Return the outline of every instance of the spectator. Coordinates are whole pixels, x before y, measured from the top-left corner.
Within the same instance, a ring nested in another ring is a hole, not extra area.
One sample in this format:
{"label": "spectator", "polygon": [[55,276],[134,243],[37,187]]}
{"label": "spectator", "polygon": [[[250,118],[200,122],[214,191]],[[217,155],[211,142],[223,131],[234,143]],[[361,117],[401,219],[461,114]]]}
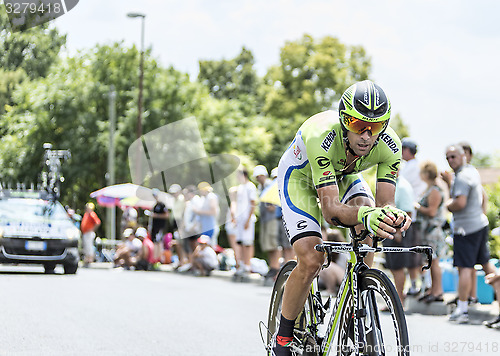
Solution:
{"label": "spectator", "polygon": [[[385,253],[385,267],[390,270],[394,278],[396,290],[401,301],[403,303],[405,298],[404,291],[404,287],[406,279],[406,274],[405,267],[410,271],[418,267],[418,261],[413,253]],[[414,195],[412,185],[403,177],[399,175],[396,180],[395,203],[396,207],[406,212],[411,217],[414,210]],[[409,247],[414,245],[414,237],[415,229],[408,229],[404,238],[400,234],[395,235],[394,240],[386,239],[383,241],[383,245],[387,247]],[[416,290],[416,286],[412,282],[412,287]]]}
{"label": "spectator", "polygon": [[98,216],[95,212],[95,206],[92,202],[86,203],[86,210],[81,223],[82,238],[84,257],[84,267],[88,267],[90,263],[94,261],[95,256],[94,243],[96,235],[95,230],[100,226],[101,222]]}
{"label": "spectator", "polygon": [[190,261],[192,252],[194,251],[197,246],[197,239],[200,235],[201,229],[199,218],[199,216],[194,212],[200,204],[200,197],[194,193],[197,191],[195,186],[189,184],[184,191],[185,207],[183,217],[182,229],[180,231],[182,246],[187,255],[183,259],[179,258],[179,266],[186,264]]}
{"label": "spectator", "polygon": [[152,189],[152,194],[156,201],[151,215],[152,219],[150,235],[151,239],[154,244],[154,256],[155,260],[160,261],[162,253],[163,246],[162,245],[163,237],[166,232],[165,230],[167,226],[167,219],[169,219],[169,213],[167,208],[165,204],[160,200],[159,196],[160,192],[157,188]]}
{"label": "spectator", "polygon": [[133,266],[135,266],[137,261],[137,257],[142,249],[142,241],[136,237],[133,228],[126,228],[123,233],[123,237],[125,240],[122,244],[118,245],[117,249],[115,253],[114,262],[115,267],[124,267],[128,269]]}
{"label": "spectator", "polygon": [[136,209],[132,207],[122,207],[122,213],[121,224],[121,229],[122,233],[128,228],[136,229],[137,225],[138,213]]}
{"label": "spectator", "polygon": [[[472,158],[473,158],[473,154],[472,149],[469,143],[465,142],[462,142],[458,144],[463,148],[465,155],[467,164],[471,164]],[[483,187],[482,189],[483,199],[482,210],[483,208],[483,213],[485,214],[487,213],[487,209],[488,197]]]}
{"label": "spectator", "polygon": [[[412,186],[414,197],[412,206],[419,201],[421,196],[426,189],[426,185],[420,177],[420,169],[418,160],[416,159],[417,145],[414,141],[408,138],[402,138],[402,155],[403,161],[399,175],[407,180],[410,184]],[[422,272],[421,269],[421,256],[419,255],[411,257],[418,262],[413,268],[409,268],[409,272],[411,283],[410,289],[408,290],[407,295],[412,296],[419,295],[420,291],[417,287],[417,281]],[[418,223],[411,225],[405,237],[405,246],[415,246],[419,244],[419,232]],[[424,288],[430,288],[431,283],[429,274],[424,271],[423,278],[423,283]],[[412,216],[415,216],[415,211],[412,207]]]}
{"label": "spectator", "polygon": [[172,234],[173,239],[169,243],[165,237],[164,246],[168,244],[168,248],[165,246],[164,252],[165,262],[171,261],[171,247],[175,246],[175,247],[179,260],[184,260],[186,257],[186,252],[182,242],[180,231],[182,230],[183,218],[184,211],[185,207],[185,199],[182,193],[182,187],[178,184],[172,184],[168,189],[168,193],[172,196],[173,200],[172,207],[172,213],[169,219],[169,229]]}
{"label": "spectator", "polygon": [[201,233],[210,237],[210,245],[214,246],[217,245],[217,239],[219,232],[219,228],[217,219],[219,214],[219,200],[212,187],[209,183],[205,182],[198,183],[198,189],[200,192],[201,198],[201,202],[199,206],[194,208],[194,212],[198,215],[201,227]]}
{"label": "spectator", "polygon": [[460,323],[468,323],[468,298],[471,292],[472,278],[475,264],[482,264],[485,274],[493,273],[494,269],[489,262],[488,237],[488,220],[482,209],[482,189],[479,174],[474,167],[466,163],[464,149],[459,145],[450,145],[446,151],[446,158],[450,167],[455,172],[455,177],[451,186],[450,199],[445,205],[453,215],[454,263],[459,271],[458,296],[457,307],[448,320]]}
{"label": "spectator", "polygon": [[[485,279],[486,283],[490,284],[494,289],[497,297],[497,301],[500,297],[500,275],[495,273],[491,273],[487,275],[486,274]],[[490,328],[500,329],[500,311],[499,314],[496,318],[482,323],[486,326]]]}
{"label": "spectator", "polygon": [[238,179],[240,183],[237,189],[236,217],[237,241],[241,248],[241,254],[240,267],[235,273],[235,278],[246,278],[251,271],[250,262],[254,254],[255,223],[256,219],[254,212],[256,204],[257,194],[256,186],[249,180],[249,175],[247,170],[244,168],[238,171]]}
{"label": "spectator", "polygon": [[411,185],[414,191],[415,201],[419,199],[422,195],[426,189],[426,184],[422,180],[420,176],[420,168],[419,163],[416,157],[417,149],[417,144],[412,140],[408,138],[402,138],[402,155],[403,161],[399,175],[405,178]]}
{"label": "spectator", "polygon": [[[268,203],[260,202],[259,205],[259,211],[260,231],[259,238],[261,250],[267,253],[269,266],[270,268],[268,272],[265,276],[265,285],[274,280],[280,268],[278,244],[278,227],[276,217],[276,205]],[[273,183],[268,177],[268,172],[265,166],[259,165],[254,168],[253,175],[256,179],[258,183],[258,195],[261,196],[264,191]]]}
{"label": "spectator", "polygon": [[81,219],[82,221],[82,216],[76,213],[74,209],[73,209],[68,206],[65,207],[65,208],[69,216],[73,222],[75,226],[79,229],[80,229]]}
{"label": "spectator", "polygon": [[192,269],[195,275],[204,276],[209,276],[212,271],[218,266],[218,262],[217,255],[213,248],[209,244],[210,240],[209,236],[205,235],[201,235],[197,240],[199,244],[193,253],[192,258]]}
{"label": "spectator", "polygon": [[[277,238],[278,242],[278,246],[282,248],[282,255],[284,262],[286,262],[295,258],[295,254],[293,249],[291,245],[284,226],[282,218],[282,210],[280,206],[276,206],[276,211],[275,218],[277,219],[278,231]],[[276,166],[271,172],[271,177],[273,180],[277,178],[278,170]]]}
{"label": "spectator", "polygon": [[152,267],[156,261],[154,257],[154,244],[148,235],[146,228],[142,227],[138,227],[135,233],[136,237],[142,242],[142,246],[140,251],[137,257],[136,264],[136,270],[143,270],[147,271],[152,269]]}
{"label": "spectator", "polygon": [[239,268],[240,252],[240,247],[236,241],[237,239],[237,233],[235,215],[237,191],[238,188],[236,186],[230,188],[228,192],[229,192],[230,205],[228,211],[227,211],[225,228],[229,245],[234,252],[235,268],[237,269]]}
{"label": "spectator", "polygon": [[437,167],[432,161],[422,162],[420,173],[422,179],[427,185],[427,189],[424,193],[419,203],[415,204],[417,214],[416,219],[419,223],[420,234],[422,244],[431,246],[433,250],[433,259],[430,270],[431,274],[431,289],[418,300],[428,303],[437,301],[442,302],[443,300],[442,275],[439,260],[446,253],[445,236],[442,227],[444,223],[444,194],[441,188],[437,185],[437,181],[438,172]]}

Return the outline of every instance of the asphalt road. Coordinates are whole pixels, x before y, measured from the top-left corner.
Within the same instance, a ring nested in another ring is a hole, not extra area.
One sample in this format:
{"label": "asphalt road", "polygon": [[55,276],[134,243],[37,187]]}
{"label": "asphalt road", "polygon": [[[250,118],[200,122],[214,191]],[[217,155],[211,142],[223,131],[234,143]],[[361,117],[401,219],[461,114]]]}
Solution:
{"label": "asphalt road", "polygon": [[[265,355],[258,330],[258,322],[266,318],[271,288],[252,283],[233,283],[228,280],[215,277],[201,278],[166,272],[138,272],[113,269],[80,269],[76,275],[44,275],[41,267],[17,266],[0,266],[0,355],[220,355]],[[413,355],[498,355],[500,351],[500,331],[490,330],[479,324],[481,320],[475,320],[473,325],[454,325],[449,323],[446,316],[429,316],[411,313],[407,318]]]}

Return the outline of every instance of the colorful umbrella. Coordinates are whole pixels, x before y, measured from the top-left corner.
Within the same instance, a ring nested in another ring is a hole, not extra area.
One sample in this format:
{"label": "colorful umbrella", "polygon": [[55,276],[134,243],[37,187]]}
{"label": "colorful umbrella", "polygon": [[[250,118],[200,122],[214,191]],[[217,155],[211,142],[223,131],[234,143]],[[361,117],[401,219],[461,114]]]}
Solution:
{"label": "colorful umbrella", "polygon": [[[150,209],[155,205],[156,201],[152,193],[152,189],[130,183],[123,184],[120,184],[108,186],[91,193],[90,197],[95,198],[99,205],[108,207],[115,206],[123,206],[136,207],[146,209]],[[159,191],[159,200],[164,202],[168,206],[171,199],[167,193]]]}

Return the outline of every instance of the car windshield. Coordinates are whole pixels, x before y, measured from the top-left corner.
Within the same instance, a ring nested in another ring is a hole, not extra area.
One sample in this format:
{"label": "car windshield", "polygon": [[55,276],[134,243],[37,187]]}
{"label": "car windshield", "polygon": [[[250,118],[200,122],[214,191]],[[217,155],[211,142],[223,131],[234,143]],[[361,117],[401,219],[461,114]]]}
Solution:
{"label": "car windshield", "polygon": [[56,220],[67,220],[68,216],[63,206],[59,202],[55,202],[39,199],[10,198],[11,199],[0,199],[0,216],[32,216],[49,217]]}

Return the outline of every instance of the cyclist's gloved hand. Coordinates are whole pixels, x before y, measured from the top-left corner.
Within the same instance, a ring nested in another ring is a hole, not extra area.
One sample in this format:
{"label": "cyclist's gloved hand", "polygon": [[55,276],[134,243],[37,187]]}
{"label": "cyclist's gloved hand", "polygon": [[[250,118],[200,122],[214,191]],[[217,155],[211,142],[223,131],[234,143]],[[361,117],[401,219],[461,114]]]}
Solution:
{"label": "cyclist's gloved hand", "polygon": [[395,207],[388,205],[386,205],[383,209],[387,216],[393,220],[393,222],[392,226],[397,228],[401,228],[402,233],[403,232],[407,230],[411,222],[409,215],[405,212]]}
{"label": "cyclist's gloved hand", "polygon": [[407,214],[399,209],[389,206],[383,207],[385,208],[361,206],[358,211],[358,222],[363,224],[369,232],[382,238],[394,238],[393,234],[396,232],[395,226],[401,224],[407,217],[407,223],[402,227],[406,227],[410,220]]}

